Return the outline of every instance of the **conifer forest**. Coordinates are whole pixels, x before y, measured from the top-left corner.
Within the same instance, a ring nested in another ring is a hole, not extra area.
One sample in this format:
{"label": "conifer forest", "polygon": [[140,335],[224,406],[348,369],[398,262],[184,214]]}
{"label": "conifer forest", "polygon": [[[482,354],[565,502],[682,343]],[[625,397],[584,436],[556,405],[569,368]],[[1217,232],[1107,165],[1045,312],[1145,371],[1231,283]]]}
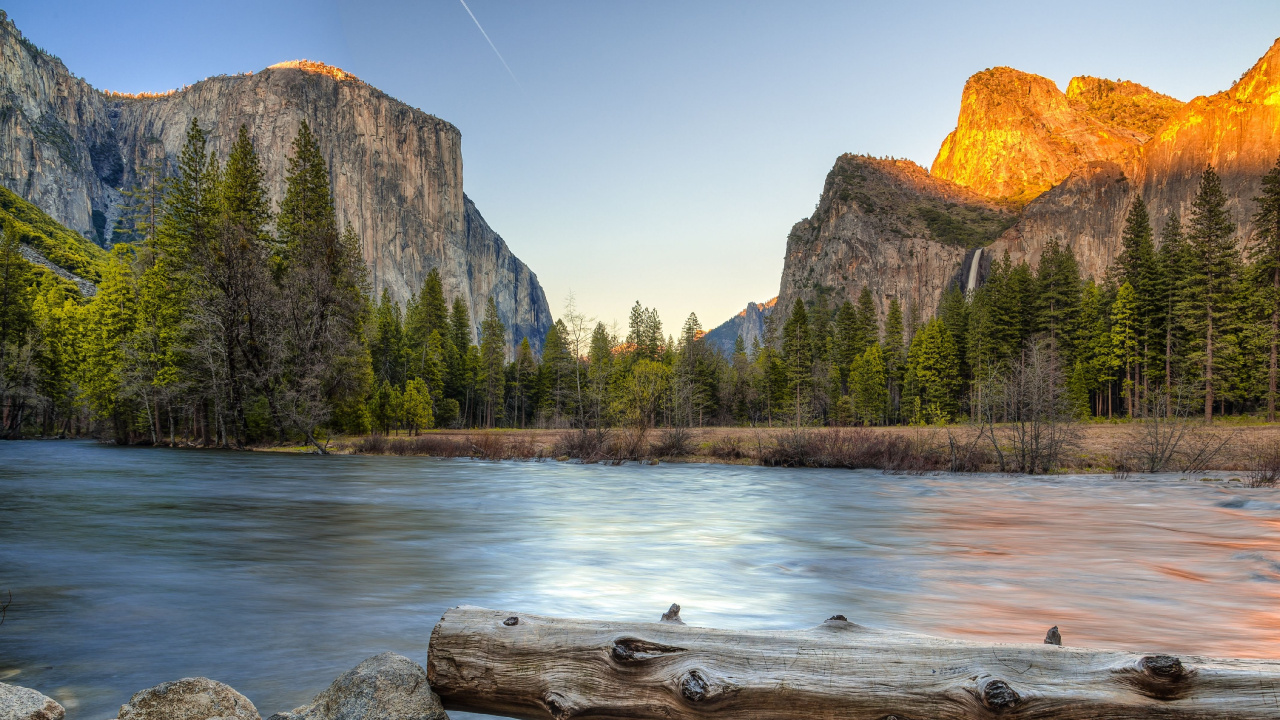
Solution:
{"label": "conifer forest", "polygon": [[637,301],[625,328],[609,327],[580,314],[571,300],[543,339],[510,338],[491,300],[475,318],[461,297],[448,298],[436,270],[403,308],[386,294],[372,298],[357,236],[337,221],[324,157],[305,122],[294,140],[284,200],[272,208],[257,153],[244,128],[224,159],[209,151],[203,130],[193,121],[174,171],[157,169],[129,194],[128,210],[119,221],[134,239],[86,261],[84,276],[99,280],[96,294],[85,298],[75,284],[22,256],[21,241],[49,220],[33,209],[12,208],[5,220],[0,256],[0,368],[4,384],[4,431],[10,436],[98,435],[130,443],[226,446],[296,443],[320,448],[335,434],[416,434],[433,427],[546,428],[875,425],[1004,422],[1020,410],[1009,399],[1011,382],[1033,372],[1052,415],[1079,421],[1193,414],[1275,417],[1280,311],[1280,163],[1263,178],[1254,241],[1242,250],[1215,169],[1205,167],[1191,213],[1154,225],[1140,196],[1129,207],[1120,254],[1106,277],[1083,277],[1070,247],[1052,242],[1036,268],[997,258],[983,284],[970,294],[952,287],[937,308],[902,307],[894,298],[881,318],[869,289],[838,307],[798,302],[771,315],[762,341],[738,342],[727,356],[705,343],[699,319],[692,313],[673,334],[654,311]]}

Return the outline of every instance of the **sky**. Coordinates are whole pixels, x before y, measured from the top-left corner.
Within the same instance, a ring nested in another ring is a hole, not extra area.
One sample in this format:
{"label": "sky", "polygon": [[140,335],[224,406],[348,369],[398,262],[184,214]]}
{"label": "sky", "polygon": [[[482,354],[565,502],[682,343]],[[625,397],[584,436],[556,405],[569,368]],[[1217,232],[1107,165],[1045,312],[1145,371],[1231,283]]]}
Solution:
{"label": "sky", "polygon": [[490,224],[538,277],[557,316],[572,292],[580,312],[623,328],[634,301],[657,308],[669,333],[676,333],[691,311],[708,330],[753,302],[777,295],[789,229],[814,211],[827,172],[842,152],[907,158],[927,167],[955,122],[964,81],[975,72],[1001,64],[1049,77],[1063,87],[1076,74],[1133,80],[1183,100],[1227,89],[1280,35],[1280,1],[1034,2],[657,1],[399,0],[221,0],[216,3],[13,0],[3,7],[24,34],[97,88],[128,92],[167,90],[213,75],[258,70],[279,61],[304,58],[339,66],[391,95],[457,126],[463,136],[464,188]]}

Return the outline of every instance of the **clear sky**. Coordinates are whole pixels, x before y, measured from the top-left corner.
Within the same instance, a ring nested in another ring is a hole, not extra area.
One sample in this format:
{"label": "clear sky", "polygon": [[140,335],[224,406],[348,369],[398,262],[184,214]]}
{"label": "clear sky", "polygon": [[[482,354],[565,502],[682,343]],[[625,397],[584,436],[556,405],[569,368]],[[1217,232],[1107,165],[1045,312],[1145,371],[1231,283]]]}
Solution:
{"label": "clear sky", "polygon": [[455,124],[462,131],[466,192],[515,253],[537,273],[557,316],[570,290],[586,314],[623,324],[634,300],[659,308],[667,332],[675,333],[692,310],[709,329],[751,302],[776,295],[789,227],[812,212],[830,166],[843,151],[908,158],[928,167],[942,139],[954,126],[963,82],[974,72],[1001,64],[1047,76],[1063,87],[1076,74],[1129,79],[1184,100],[1226,89],[1280,36],[1280,1],[1014,2],[696,2],[466,0],[510,69],[509,73],[459,0],[312,0],[305,2],[222,0],[216,3],[19,0],[3,6],[25,34],[98,88],[132,92],[166,90],[216,74],[253,71],[282,60],[304,58],[336,64],[403,101]]}

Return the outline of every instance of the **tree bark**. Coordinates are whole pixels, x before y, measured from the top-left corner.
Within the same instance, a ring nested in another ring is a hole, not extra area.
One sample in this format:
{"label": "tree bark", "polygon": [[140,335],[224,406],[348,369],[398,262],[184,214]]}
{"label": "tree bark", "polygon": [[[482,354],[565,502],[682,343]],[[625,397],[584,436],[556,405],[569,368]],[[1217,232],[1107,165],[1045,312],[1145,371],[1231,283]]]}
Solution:
{"label": "tree bark", "polygon": [[986,644],[869,629],[836,616],[809,630],[743,632],[689,627],[680,623],[677,605],[658,623],[624,623],[552,618],[468,607],[449,609],[430,636],[428,681],[447,708],[535,720],[769,720],[1006,719],[1215,720],[1280,717],[1275,690],[1280,687],[1280,661],[1226,660],[1059,647],[1062,638],[1051,631],[1043,644]]}

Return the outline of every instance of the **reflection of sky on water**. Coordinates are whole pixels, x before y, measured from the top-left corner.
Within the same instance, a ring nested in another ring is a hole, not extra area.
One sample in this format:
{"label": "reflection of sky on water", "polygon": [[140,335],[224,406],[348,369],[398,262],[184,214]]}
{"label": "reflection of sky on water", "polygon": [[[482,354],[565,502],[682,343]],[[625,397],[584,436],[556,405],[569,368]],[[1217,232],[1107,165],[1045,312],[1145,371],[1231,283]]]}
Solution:
{"label": "reflection of sky on water", "polygon": [[729,466],[586,466],[556,463],[494,463],[401,458],[331,458],[118,448],[85,443],[0,443],[0,591],[12,588],[15,602],[0,632],[0,680],[29,685],[67,701],[72,719],[109,717],[131,692],[177,677],[202,674],[228,682],[254,700],[265,715],[300,703],[363,658],[389,648],[424,662],[430,629],[446,607],[467,603],[530,612],[646,621],[679,601],[687,622],[733,628],[811,626],[837,612],[866,624],[960,637],[1037,642],[1049,625],[1059,625],[1068,644],[1275,658],[1280,621],[1280,493],[1167,478],[1118,481],[1105,477],[890,476],[872,472],[784,470]]}

